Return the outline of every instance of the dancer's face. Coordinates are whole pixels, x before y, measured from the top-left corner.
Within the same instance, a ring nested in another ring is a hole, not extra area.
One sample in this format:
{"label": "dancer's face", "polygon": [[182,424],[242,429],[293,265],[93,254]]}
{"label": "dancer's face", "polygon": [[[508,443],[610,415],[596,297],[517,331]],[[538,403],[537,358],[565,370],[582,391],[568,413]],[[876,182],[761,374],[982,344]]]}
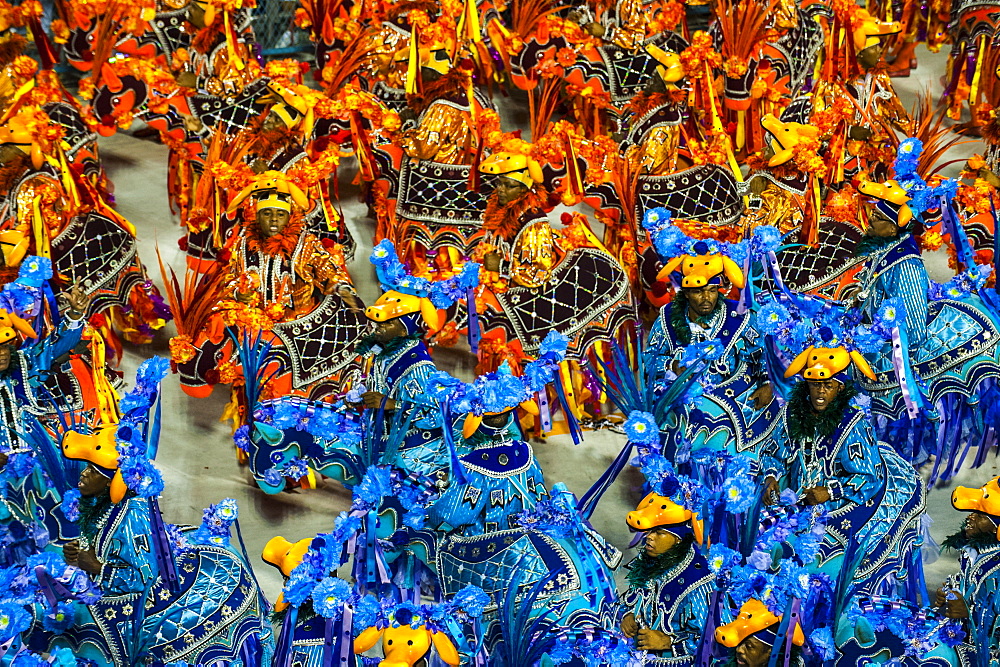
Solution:
{"label": "dancer's face", "polygon": [[78,484],[78,489],[82,497],[93,497],[100,494],[109,488],[110,484],[110,480],[99,472],[94,466],[89,464],[81,473]]}
{"label": "dancer's face", "polygon": [[644,540],[644,552],[647,556],[652,557],[663,555],[678,544],[679,540],[675,535],[664,528],[654,528],[646,533]]}
{"label": "dancer's face", "polygon": [[965,536],[970,538],[981,535],[995,535],[997,531],[996,527],[989,517],[985,514],[979,511],[970,513],[966,520],[964,530]]}
{"label": "dancer's face", "polygon": [[864,49],[857,54],[857,60],[863,69],[869,70],[875,67],[881,59],[883,51],[883,47],[881,41],[878,44]]}
{"label": "dancer's face", "polygon": [[12,345],[0,345],[0,372],[6,371],[10,367],[13,351]]}
{"label": "dancer's face", "polygon": [[508,177],[501,176],[496,187],[498,202],[501,206],[505,206],[520,199],[527,194],[528,188],[522,183]]}
{"label": "dancer's face", "polygon": [[684,293],[687,298],[689,310],[699,317],[704,317],[709,315],[713,312],[720,297],[719,284],[709,284],[702,287],[694,288],[684,288]]}
{"label": "dancer's face", "polygon": [[866,233],[868,236],[882,238],[891,238],[899,235],[900,230],[894,221],[890,219],[881,211],[873,207],[868,207],[868,221],[869,225]]}
{"label": "dancer's face", "polygon": [[739,667],[762,667],[768,664],[771,650],[771,647],[756,637],[750,636],[743,640],[735,649],[736,663]]}
{"label": "dancer's face", "polygon": [[374,337],[376,342],[380,344],[385,344],[395,339],[406,335],[406,328],[398,317],[376,323]]}
{"label": "dancer's face", "polygon": [[289,212],[278,208],[265,208],[258,211],[256,215],[256,220],[263,235],[269,238],[279,234],[285,227],[288,223],[290,216]]}
{"label": "dancer's face", "polygon": [[810,403],[815,411],[820,412],[825,411],[836,398],[842,388],[842,384],[838,380],[828,379],[830,380],[810,381],[807,382],[809,393]]}

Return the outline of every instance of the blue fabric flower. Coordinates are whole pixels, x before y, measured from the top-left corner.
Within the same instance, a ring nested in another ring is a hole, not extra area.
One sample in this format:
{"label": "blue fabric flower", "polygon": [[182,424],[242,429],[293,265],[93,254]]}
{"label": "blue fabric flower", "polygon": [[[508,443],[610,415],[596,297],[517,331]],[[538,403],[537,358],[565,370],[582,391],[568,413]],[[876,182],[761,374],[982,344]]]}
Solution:
{"label": "blue fabric flower", "polygon": [[771,300],[763,305],[757,315],[756,320],[757,329],[762,333],[767,334],[775,334],[780,328],[791,320],[791,316],[788,310],[777,301]]}
{"label": "blue fabric flower", "polygon": [[307,462],[300,458],[292,458],[286,462],[281,471],[284,476],[294,479],[299,479],[309,475],[309,467]]}
{"label": "blue fabric flower", "polygon": [[555,356],[560,360],[565,357],[569,341],[568,337],[552,329],[544,338],[539,348],[540,356]]}
{"label": "blue fabric flower", "polygon": [[304,562],[293,569],[283,589],[284,599],[291,604],[297,606],[301,606],[311,595],[313,589],[317,583],[313,573],[308,563]]}
{"label": "blue fabric flower", "polygon": [[369,595],[365,595],[354,605],[353,624],[353,630],[355,637],[368,628],[381,626],[384,621],[383,612],[378,600],[374,597]]}
{"label": "blue fabric flower", "polygon": [[249,451],[250,442],[249,435],[250,426],[245,424],[241,426],[235,431],[233,436],[234,442],[239,449],[244,452]]}
{"label": "blue fabric flower", "polygon": [[822,627],[812,632],[809,636],[809,643],[823,661],[833,660],[836,656],[834,640],[830,627]]}
{"label": "blue fabric flower", "polygon": [[17,452],[10,455],[6,466],[6,471],[15,478],[24,478],[31,474],[37,466],[36,458],[32,452]]}
{"label": "blue fabric flower", "polygon": [[51,667],[77,667],[77,660],[70,648],[60,648],[50,652],[51,664],[50,662]]}
{"label": "blue fabric flower", "polygon": [[638,444],[655,444],[659,442],[659,430],[654,417],[650,413],[639,411],[633,411],[629,415],[624,425],[624,430],[626,435],[631,442]]}
{"label": "blue fabric flower", "polygon": [[30,651],[22,651],[16,655],[11,663],[11,667],[49,667],[50,663],[37,654]]}
{"label": "blue fabric flower", "polygon": [[326,577],[315,586],[312,591],[313,609],[324,618],[338,620],[343,612],[343,606],[352,593],[351,586],[345,581],[336,577]]}
{"label": "blue fabric flower", "polygon": [[477,618],[482,616],[485,606],[489,604],[490,600],[489,596],[480,588],[472,585],[468,585],[456,593],[450,603],[455,607],[460,609],[468,615]]}
{"label": "blue fabric flower", "polygon": [[5,642],[10,639],[19,635],[31,626],[31,616],[20,605],[10,602],[2,602],[0,605],[0,642]]}
{"label": "blue fabric flower", "polygon": [[68,489],[63,495],[60,507],[63,514],[69,521],[74,522],[79,518],[79,503],[81,495],[79,489]]}
{"label": "blue fabric flower", "polygon": [[712,544],[709,550],[708,559],[709,566],[712,572],[718,575],[721,572],[730,569],[740,562],[741,558],[739,553],[721,544]]}
{"label": "blue fabric flower", "polygon": [[75,603],[71,601],[67,602],[61,601],[48,610],[43,617],[43,626],[45,630],[57,634],[61,634],[73,624],[75,617]]}
{"label": "blue fabric flower", "polygon": [[17,282],[33,287],[41,287],[45,282],[53,277],[53,272],[51,259],[43,257],[30,255],[24,258],[19,268]]}

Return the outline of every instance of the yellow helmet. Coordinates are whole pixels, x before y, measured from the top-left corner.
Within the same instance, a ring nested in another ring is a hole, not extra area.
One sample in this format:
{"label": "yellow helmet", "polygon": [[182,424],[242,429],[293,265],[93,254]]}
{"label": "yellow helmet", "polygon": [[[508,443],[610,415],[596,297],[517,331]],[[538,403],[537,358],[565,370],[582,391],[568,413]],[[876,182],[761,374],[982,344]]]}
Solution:
{"label": "yellow helmet", "polygon": [[499,152],[490,155],[480,163],[480,170],[484,173],[506,177],[519,182],[530,188],[536,183],[541,182],[544,178],[540,165],[529,156],[521,153],[507,152]]}

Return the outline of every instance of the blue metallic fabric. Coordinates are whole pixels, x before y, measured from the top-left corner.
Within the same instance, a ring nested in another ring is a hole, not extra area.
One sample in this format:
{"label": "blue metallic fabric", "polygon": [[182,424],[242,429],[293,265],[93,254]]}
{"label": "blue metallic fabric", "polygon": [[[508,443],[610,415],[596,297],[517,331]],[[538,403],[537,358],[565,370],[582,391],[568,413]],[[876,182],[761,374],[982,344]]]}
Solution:
{"label": "blue metallic fabric", "polygon": [[92,543],[97,557],[105,566],[94,579],[105,595],[96,605],[79,606],[75,625],[64,635],[55,639],[54,646],[70,646],[78,656],[95,661],[99,665],[161,665],[178,661],[207,665],[220,660],[235,667],[269,664],[273,650],[272,630],[265,619],[267,604],[246,561],[232,549],[213,545],[193,545],[175,550],[174,556],[180,580],[179,592],[173,594],[158,575],[151,539],[150,506],[144,498],[130,498],[109,509],[105,524]]}
{"label": "blue metallic fabric", "polygon": [[[826,487],[831,495],[826,535],[817,560],[817,568],[835,578],[846,567],[854,580],[848,587],[849,595],[860,593],[875,595],[899,593],[912,598],[915,591],[896,591],[897,584],[909,576],[922,577],[922,571],[913,572],[914,554],[919,552],[919,522],[925,508],[924,486],[913,468],[889,447],[877,441],[868,415],[861,410],[849,406],[844,412],[840,425],[832,435],[803,441],[788,440],[785,453],[775,452],[775,457],[785,461],[787,471],[786,486],[799,494],[812,487]],[[788,407],[782,409],[782,427],[787,430]]]}
{"label": "blue metallic fabric", "polygon": [[[768,441],[782,434],[776,429],[778,406],[774,400],[761,410],[754,409],[751,395],[768,380],[763,358],[763,339],[753,327],[751,311],[739,315],[736,302],[723,300],[723,306],[707,328],[692,327],[692,342],[717,340],[725,347],[722,356],[710,364],[700,381],[706,389],[698,405],[689,407],[686,413],[686,426],[682,430],[691,450],[707,447],[712,449],[757,456]],[[663,307],[651,330],[646,353],[654,360],[646,383],[654,382],[671,370],[673,363],[681,358],[684,348],[679,342],[670,319],[670,306]]]}
{"label": "blue metallic fabric", "polygon": [[622,617],[628,613],[633,613],[640,628],[653,629],[670,635],[675,638],[671,649],[652,656],[649,664],[661,666],[672,666],[693,665],[701,644],[706,622],[710,617],[709,598],[715,587],[715,579],[705,558],[693,543],[686,556],[674,567],[641,587],[631,587],[619,597],[619,613]]}

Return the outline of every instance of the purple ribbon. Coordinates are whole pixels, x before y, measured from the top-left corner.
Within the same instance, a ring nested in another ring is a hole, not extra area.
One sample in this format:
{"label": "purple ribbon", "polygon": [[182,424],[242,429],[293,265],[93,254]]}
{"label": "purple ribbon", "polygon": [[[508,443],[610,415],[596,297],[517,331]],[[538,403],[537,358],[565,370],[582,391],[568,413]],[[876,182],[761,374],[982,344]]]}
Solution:
{"label": "purple ribbon", "polygon": [[343,666],[350,664],[350,659],[353,653],[353,637],[352,633],[353,619],[353,605],[346,602],[343,606],[343,611],[340,623],[339,649],[338,656],[340,665]]}
{"label": "purple ribbon", "polygon": [[540,415],[541,430],[544,432],[548,432],[552,430],[552,421],[548,397],[546,388],[543,388],[541,391],[537,392]]}
{"label": "purple ribbon", "polygon": [[475,297],[474,288],[470,287],[467,291],[468,332],[468,338],[472,354],[478,356],[479,348],[479,343],[481,336]]}
{"label": "purple ribbon", "polygon": [[920,411],[920,407],[914,400],[907,371],[909,350],[905,343],[900,327],[892,327],[892,355],[894,371],[902,393],[908,414],[911,419],[916,419]]}

